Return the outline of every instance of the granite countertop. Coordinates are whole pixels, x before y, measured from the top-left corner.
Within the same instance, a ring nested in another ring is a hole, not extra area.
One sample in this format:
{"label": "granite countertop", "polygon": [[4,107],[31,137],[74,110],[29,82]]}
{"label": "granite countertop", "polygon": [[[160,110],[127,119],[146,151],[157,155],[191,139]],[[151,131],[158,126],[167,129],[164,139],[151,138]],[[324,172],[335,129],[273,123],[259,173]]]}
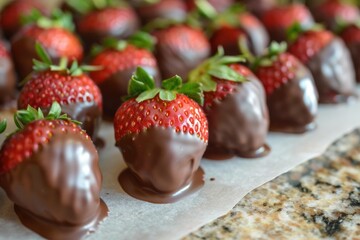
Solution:
{"label": "granite countertop", "polygon": [[244,198],[226,215],[202,227],[184,238],[184,240],[207,239],[337,239],[360,239],[360,128],[340,139],[335,143],[320,157],[313,159],[251,192]]}

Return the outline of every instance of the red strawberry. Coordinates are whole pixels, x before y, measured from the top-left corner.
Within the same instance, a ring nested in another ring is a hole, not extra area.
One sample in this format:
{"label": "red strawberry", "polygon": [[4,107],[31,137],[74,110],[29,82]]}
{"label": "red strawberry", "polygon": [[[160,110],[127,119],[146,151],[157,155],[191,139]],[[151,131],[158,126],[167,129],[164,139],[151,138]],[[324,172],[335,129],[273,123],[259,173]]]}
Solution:
{"label": "red strawberry", "polygon": [[249,13],[245,12],[242,7],[240,8],[235,6],[231,8],[226,11],[222,13],[217,15],[212,21],[213,27],[215,30],[211,36],[210,41],[213,53],[215,53],[220,45],[224,48],[226,54],[231,55],[239,55],[239,40],[242,38],[246,38],[251,50],[255,55],[259,55],[263,53],[269,43],[269,37],[264,26],[262,24],[256,17]]}
{"label": "red strawberry", "polygon": [[257,17],[262,18],[260,17],[264,14],[263,13],[272,8],[276,6],[277,2],[276,0],[240,0],[240,2],[244,4],[249,11],[254,13]]}
{"label": "red strawberry", "polygon": [[357,66],[360,66],[360,27],[356,24],[351,24],[346,27],[340,32],[340,36],[343,40],[347,46],[351,54],[354,65],[354,70],[355,68],[357,82],[360,82],[360,68]]}
{"label": "red strawberry", "polygon": [[[67,2],[83,15],[77,20],[77,30],[85,42],[87,48],[89,48],[96,43],[100,44],[106,37],[113,37],[119,39],[125,39],[137,31],[139,27],[139,20],[133,9],[125,4],[118,1],[102,1],[106,4],[100,5],[96,3],[99,1],[91,0],[84,0],[72,1],[73,0]],[[85,9],[83,8],[84,4],[88,7]]]}
{"label": "red strawberry", "polygon": [[45,119],[42,112],[29,106],[26,110],[19,111],[14,115],[15,122],[19,129],[6,139],[0,151],[0,185],[14,203],[16,213],[23,224],[27,227],[48,239],[58,238],[63,239],[71,239],[83,237],[94,230],[107,214],[107,208],[100,198],[101,183],[102,179],[98,161],[98,154],[88,135],[64,115],[60,115],[62,108],[55,102],[50,109],[49,114]]}
{"label": "red strawberry", "polygon": [[153,34],[157,40],[155,55],[158,61],[162,76],[166,78],[173,76],[176,74],[186,80],[189,72],[209,56],[210,52],[210,45],[205,35],[201,30],[182,24],[180,25],[173,25],[163,29],[155,31]]}
{"label": "red strawberry", "polygon": [[21,78],[25,78],[32,70],[32,59],[36,58],[36,52],[34,47],[35,43],[40,43],[50,55],[51,59],[55,62],[58,62],[63,56],[71,60],[81,60],[83,56],[83,49],[81,44],[77,37],[69,30],[73,27],[70,15],[55,11],[50,19],[43,16],[33,16],[30,21],[36,20],[36,24],[31,24],[23,28],[13,39],[11,43],[11,49],[15,66]]}
{"label": "red strawberry", "polygon": [[16,78],[11,58],[5,46],[4,42],[0,41],[0,109],[15,108],[14,104],[16,101],[15,102],[16,82]]}
{"label": "red strawberry", "polygon": [[[36,72],[32,73],[27,82],[21,91],[18,100],[18,109],[24,109],[29,105],[35,108],[40,108],[45,111],[49,109],[52,103],[56,101],[60,103],[64,112],[74,119],[83,123],[82,127],[86,130],[89,135],[95,140],[98,132],[102,114],[102,98],[100,90],[96,85],[87,75],[83,74],[82,69],[86,70],[90,67],[77,67],[77,62],[74,62],[70,69],[66,69],[66,62],[62,61],[60,66],[53,66],[50,59],[45,57],[42,62],[36,62],[34,68]],[[46,54],[38,45],[37,49],[40,56],[46,56]]]}
{"label": "red strawberry", "polygon": [[316,21],[325,25],[328,29],[335,30],[337,26],[337,22],[340,20],[346,23],[354,23],[360,19],[360,12],[356,5],[351,4],[341,0],[326,0],[314,7],[312,12]]}
{"label": "red strawberry", "polygon": [[14,0],[16,1],[12,1],[7,5],[5,6],[1,12],[0,17],[0,26],[5,35],[5,37],[9,39],[14,35],[20,30],[22,26],[21,21],[22,16],[24,16],[31,13],[32,10],[37,9],[43,12],[46,12],[45,7],[40,4],[39,2],[26,0]]}
{"label": "red strawberry", "polygon": [[334,103],[348,101],[348,99],[354,95],[355,89],[355,74],[350,54],[343,41],[339,38],[335,36],[330,32],[321,29],[304,31],[298,26],[291,31],[299,32],[294,34],[293,41],[289,48],[289,52],[291,53],[303,62],[310,70],[313,74],[320,98],[320,102],[325,103]]}
{"label": "red strawberry", "polygon": [[313,78],[310,72],[297,58],[290,54],[285,52],[286,48],[286,44],[282,44],[272,43],[267,53],[263,56],[252,61],[252,66],[257,76],[263,84],[267,94],[267,100],[270,116],[271,130],[276,131],[296,133],[302,133],[315,128],[314,120],[317,112],[317,103],[318,97]]}
{"label": "red strawberry", "polygon": [[[220,13],[224,11],[234,3],[234,0],[206,0],[216,11],[216,12]],[[196,7],[196,1],[198,0],[185,0],[187,7],[188,11],[193,11]]]}
{"label": "red strawberry", "polygon": [[154,3],[148,3],[144,2],[136,7],[136,11],[144,24],[145,24],[151,21],[159,18],[164,19],[169,19],[177,21],[184,21],[187,13],[185,3],[181,0],[160,0]]}
{"label": "red strawberry", "polygon": [[163,89],[156,88],[151,77],[144,69],[138,68],[130,83],[129,88],[130,99],[121,106],[116,113],[114,121],[115,137],[117,143],[129,168],[120,175],[120,182],[125,191],[136,198],[152,202],[170,202],[175,201],[199,188],[203,183],[202,177],[203,173],[199,168],[200,160],[206,148],[208,139],[208,124],[204,113],[198,104],[184,94],[188,94],[201,102],[200,86],[196,83],[189,83],[182,85],[180,77],[176,76],[162,82]]}
{"label": "red strawberry", "polygon": [[311,27],[314,23],[313,17],[308,9],[303,4],[295,3],[297,4],[292,4],[284,6],[278,6],[271,9],[265,12],[262,17],[262,20],[269,33],[272,40],[278,41],[282,41],[286,39],[286,30],[295,23],[299,23],[302,27],[306,28]]}
{"label": "red strawberry", "polygon": [[116,111],[123,101],[121,98],[127,95],[128,85],[130,79],[138,66],[143,67],[151,75],[155,78],[157,83],[160,83],[160,78],[156,60],[148,48],[152,48],[153,43],[153,39],[150,35],[140,32],[131,37],[127,42],[122,40],[108,39],[104,44],[103,49],[91,60],[91,65],[98,66],[102,66],[102,70],[91,73],[91,77],[98,85],[104,98],[104,112],[111,120],[114,116]]}
{"label": "red strawberry", "polygon": [[205,156],[216,160],[229,158],[235,155],[249,158],[253,158],[265,156],[269,152],[269,148],[265,143],[268,130],[269,121],[268,112],[265,99],[265,92],[260,82],[248,68],[237,63],[244,59],[237,57],[228,57],[219,52],[218,54],[207,60],[190,73],[189,82],[198,82],[202,84],[205,98],[204,109],[209,122],[209,144]]}

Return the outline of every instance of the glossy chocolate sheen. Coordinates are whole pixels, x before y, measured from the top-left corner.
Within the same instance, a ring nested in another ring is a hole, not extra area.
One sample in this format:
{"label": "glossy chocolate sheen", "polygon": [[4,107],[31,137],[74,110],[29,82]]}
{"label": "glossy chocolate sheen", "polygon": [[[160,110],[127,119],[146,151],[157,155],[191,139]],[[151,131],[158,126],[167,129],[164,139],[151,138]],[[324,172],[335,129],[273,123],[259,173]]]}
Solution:
{"label": "glossy chocolate sheen", "polygon": [[185,20],[186,19],[186,15],[187,13],[185,3],[181,0],[162,0],[157,3],[151,4],[142,4],[142,6],[137,7],[136,10],[137,13],[141,19],[142,23],[145,24],[149,23],[149,22],[158,18],[164,19],[168,19],[177,21],[181,22]]}
{"label": "glossy chocolate sheen", "polygon": [[[102,93],[103,99],[103,106],[104,114],[107,119],[113,119],[117,110],[123,102],[123,96],[127,96],[128,90],[128,84],[133,74],[136,70],[136,66],[122,71],[117,72],[100,84],[98,85]],[[145,66],[141,66],[152,76],[154,77],[155,83],[156,86],[160,86],[160,77],[159,70],[156,68]]]}
{"label": "glossy chocolate sheen", "polygon": [[311,59],[307,64],[313,75],[317,89],[319,93],[319,99],[320,103],[337,103],[346,102],[351,98],[355,96],[356,86],[355,73],[351,57],[349,51],[342,40],[336,36],[330,43]]}
{"label": "glossy chocolate sheen", "polygon": [[347,45],[347,46],[351,54],[354,66],[355,73],[356,77],[356,80],[359,84],[360,82],[360,42],[353,42],[348,44]]}
{"label": "glossy chocolate sheen", "polygon": [[265,92],[260,82],[256,77],[252,76],[247,82],[238,85],[235,92],[228,94],[222,101],[216,100],[210,109],[204,109],[209,123],[209,143],[205,155],[206,159],[221,160],[233,157],[235,155],[247,158],[255,158],[264,156],[268,154],[270,149],[266,144],[266,140],[269,124],[269,119],[268,110],[266,105]]}
{"label": "glossy chocolate sheen", "polygon": [[116,145],[119,147],[128,168],[120,174],[119,181],[124,191],[136,198],[146,201],[156,203],[167,203],[174,202],[200,189],[204,182],[203,178],[204,172],[199,168],[201,159],[206,148],[207,144],[195,136],[182,133],[176,133],[174,129],[169,128],[153,127],[144,132],[128,135],[119,140]]}
{"label": "glossy chocolate sheen", "polygon": [[87,234],[94,231],[99,223],[107,216],[108,210],[104,202],[101,201],[100,194],[102,178],[98,162],[98,154],[92,142],[77,134],[70,132],[66,134],[54,135],[49,142],[30,157],[19,164],[14,168],[0,176],[0,183],[10,199],[14,202],[16,212],[23,224],[47,239],[79,239],[83,237]]}
{"label": "glossy chocolate sheen", "polygon": [[211,51],[210,46],[203,50],[199,49],[198,51],[183,49],[174,49],[174,48],[164,44],[158,43],[156,46],[156,50],[155,54],[163,79],[169,78],[175,75],[179,75],[185,82],[187,80],[189,72],[195,68],[206,59],[209,57]]}
{"label": "glossy chocolate sheen", "polygon": [[6,57],[0,57],[0,108],[1,110],[8,109],[9,107],[14,105],[16,96],[16,78],[12,62],[11,62],[10,58]]}
{"label": "glossy chocolate sheen", "polygon": [[298,63],[298,67],[294,78],[274,91],[267,99],[270,116],[270,127],[271,131],[290,133],[303,133],[315,129],[316,125],[315,122],[318,106],[318,95],[312,75],[308,69],[300,63]]}

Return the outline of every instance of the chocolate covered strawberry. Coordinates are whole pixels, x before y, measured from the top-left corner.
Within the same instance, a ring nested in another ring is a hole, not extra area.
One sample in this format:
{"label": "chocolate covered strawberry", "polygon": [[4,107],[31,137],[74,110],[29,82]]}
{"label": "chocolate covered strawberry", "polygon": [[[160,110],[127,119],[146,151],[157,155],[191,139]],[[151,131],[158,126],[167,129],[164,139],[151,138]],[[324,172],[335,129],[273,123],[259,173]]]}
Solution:
{"label": "chocolate covered strawberry", "polygon": [[293,3],[295,4],[283,5],[277,6],[264,12],[264,13],[261,19],[268,31],[272,40],[278,41],[282,41],[286,40],[286,33],[287,29],[295,23],[299,23],[302,27],[306,28],[310,28],[314,23],[313,17],[307,7],[302,4],[298,3]]}
{"label": "chocolate covered strawberry", "polygon": [[62,59],[59,65],[53,65],[47,53],[37,43],[36,49],[42,61],[34,60],[34,71],[27,79],[26,83],[20,93],[18,100],[18,109],[25,109],[29,104],[35,108],[40,108],[46,113],[54,101],[59,102],[62,107],[63,112],[67,114],[72,118],[78,121],[82,122],[82,126],[95,142],[100,125],[102,116],[102,95],[97,85],[83,72],[97,69],[96,67],[88,66],[79,66],[75,60],[69,69],[67,66],[67,59]]}
{"label": "chocolate covered strawberry", "polygon": [[[264,52],[269,43],[269,36],[263,24],[254,16],[250,13],[246,12],[242,6],[234,5],[227,10],[219,14],[214,15],[211,19],[212,32],[210,40],[212,51],[215,54],[219,46],[223,47],[227,55],[239,55],[239,42],[241,38],[245,38],[247,40],[251,50],[255,55],[259,55]],[[209,9],[210,5],[206,8]]]}
{"label": "chocolate covered strawberry", "polygon": [[[96,149],[88,135],[65,115],[61,115],[62,110],[56,102],[49,109],[49,114],[45,117],[41,110],[28,106],[26,110],[20,110],[15,114],[14,119],[18,129],[5,140],[0,151],[0,185],[5,191],[10,200],[14,201],[14,209],[21,222],[27,227],[47,239],[79,239],[84,237],[95,230],[100,222],[108,215],[107,207],[100,197],[102,178],[98,163],[99,159]],[[0,130],[4,131],[4,121],[0,125]]]}
{"label": "chocolate covered strawberry", "polygon": [[251,67],[256,75],[262,83],[265,89],[267,97],[267,101],[270,117],[270,130],[274,131],[294,133],[303,133],[313,129],[317,126],[314,122],[317,113],[318,101],[318,94],[315,87],[314,80],[309,70],[294,56],[286,52],[286,43],[279,44],[274,42],[270,46],[266,54],[262,57],[254,58],[248,54],[248,58],[251,63]]}
{"label": "chocolate covered strawberry", "polygon": [[155,55],[157,59],[161,73],[163,78],[168,78],[175,75],[180,75],[185,81],[189,72],[197,66],[210,55],[210,45],[207,38],[202,30],[184,23],[166,23],[164,28],[157,29],[151,32],[156,38],[157,41],[155,49]]}
{"label": "chocolate covered strawberry", "polygon": [[113,0],[76,0],[78,1],[68,0],[67,3],[73,10],[79,13],[76,24],[78,32],[83,39],[88,50],[92,45],[96,43],[100,44],[106,37],[113,37],[119,39],[125,39],[137,31],[139,27],[139,20],[133,9],[123,1]]}
{"label": "chocolate covered strawberry", "polygon": [[9,3],[1,10],[0,17],[0,27],[4,34],[6,38],[10,39],[13,36],[21,29],[22,25],[22,17],[23,17],[29,14],[35,9],[39,10],[45,13],[46,12],[45,8],[41,3],[41,2],[25,0],[14,0]]}
{"label": "chocolate covered strawberry", "polygon": [[95,71],[90,74],[91,77],[99,87],[102,93],[104,102],[104,114],[112,120],[116,111],[123,102],[123,97],[127,95],[128,88],[128,84],[133,74],[138,66],[144,68],[150,75],[154,77],[158,86],[160,81],[160,77],[156,59],[151,52],[154,42],[153,37],[143,32],[139,32],[132,36],[128,41],[112,39],[107,39],[102,46],[97,46],[94,50],[97,52],[91,61],[91,65],[100,66],[103,68],[99,71]]}
{"label": "chocolate covered strawberry", "polygon": [[206,148],[208,140],[208,124],[204,113],[200,106],[192,98],[201,102],[202,96],[199,83],[189,83],[182,85],[182,80],[178,76],[162,81],[162,88],[156,88],[152,78],[143,68],[138,68],[131,80],[129,86],[129,99],[118,110],[115,115],[114,124],[116,144],[119,148],[128,167],[119,177],[120,183],[124,190],[132,196],[150,202],[160,203],[173,202],[199,189],[203,184],[203,171],[199,167],[201,158]]}
{"label": "chocolate covered strawberry", "polygon": [[316,7],[312,8],[312,12],[314,17],[316,21],[325,25],[328,29],[332,30],[336,30],[337,24],[339,20],[346,23],[354,23],[360,19],[360,12],[357,6],[353,4],[348,1],[340,0],[326,0],[316,5]]}
{"label": "chocolate covered strawberry", "polygon": [[11,58],[7,50],[4,42],[0,41],[0,108],[1,110],[11,108],[15,108],[16,98],[16,78]]}
{"label": "chocolate covered strawberry", "polygon": [[250,12],[254,13],[257,17],[262,18],[260,17],[264,14],[263,13],[272,8],[276,6],[277,2],[276,0],[239,0],[239,2],[243,3]]}
{"label": "chocolate covered strawberry", "polygon": [[255,75],[246,67],[240,64],[244,59],[240,57],[223,56],[223,52],[220,49],[218,54],[207,60],[191,72],[189,82],[199,83],[203,86],[205,102],[203,108],[209,122],[209,144],[205,153],[205,157],[213,159],[226,159],[236,155],[241,157],[250,158],[261,157],[269,153],[269,148],[265,142],[268,131],[269,121],[268,110],[266,105],[265,92],[263,87]]}
{"label": "chocolate covered strawberry", "polygon": [[356,79],[360,84],[360,32],[360,28],[359,24],[350,24],[343,26],[339,31],[339,35],[343,40],[347,46],[351,54],[353,62],[356,75]]}
{"label": "chocolate covered strawberry", "polygon": [[355,72],[349,51],[344,43],[341,39],[330,32],[322,29],[303,30],[300,25],[295,25],[289,30],[289,35],[291,43],[288,51],[295,56],[304,64],[309,68],[313,75],[319,93],[320,103],[336,103],[348,101],[355,94]]}
{"label": "chocolate covered strawberry", "polygon": [[181,21],[185,20],[187,12],[185,3],[181,0],[157,0],[149,1],[145,0],[138,3],[135,8],[137,13],[144,25],[145,24],[151,21],[159,18],[164,19],[168,19],[177,21]]}
{"label": "chocolate covered strawberry", "polygon": [[37,57],[34,47],[35,43],[39,43],[48,52],[51,59],[57,64],[62,57],[67,57],[70,61],[76,60],[81,61],[83,54],[83,49],[79,40],[72,31],[74,26],[73,25],[71,16],[58,10],[55,10],[50,18],[43,16],[38,12],[35,12],[27,18],[28,25],[23,28],[12,40],[11,45],[11,51],[13,56],[15,67],[21,79],[25,78],[32,70],[32,60]]}

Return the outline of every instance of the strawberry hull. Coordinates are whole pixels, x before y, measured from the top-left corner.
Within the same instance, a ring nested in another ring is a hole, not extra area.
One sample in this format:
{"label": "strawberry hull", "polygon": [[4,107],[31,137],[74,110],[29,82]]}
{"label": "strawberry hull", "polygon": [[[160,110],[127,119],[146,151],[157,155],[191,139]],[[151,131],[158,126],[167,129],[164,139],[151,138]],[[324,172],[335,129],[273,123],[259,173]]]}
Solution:
{"label": "strawberry hull", "polygon": [[0,175],[0,184],[15,205],[15,211],[23,224],[27,227],[48,239],[78,239],[83,237],[96,229],[98,224],[108,215],[108,209],[104,202],[100,199],[100,194],[102,178],[98,162],[98,155],[96,150],[90,139],[73,132],[62,133],[55,131],[49,142],[39,147],[37,151],[10,170]]}
{"label": "strawberry hull", "polygon": [[0,110],[2,110],[12,108],[16,109],[16,99],[15,92],[16,82],[16,78],[12,62],[10,58],[6,56],[0,56]]}
{"label": "strawberry hull", "polygon": [[346,102],[356,95],[356,84],[354,67],[351,58],[350,54],[343,41],[336,37],[318,53],[310,59],[308,63],[306,64],[312,73],[313,74],[316,86],[319,93],[319,99],[320,103],[337,103]]}
{"label": "strawberry hull", "polygon": [[[127,96],[128,87],[129,81],[131,77],[136,70],[136,67],[125,69],[126,70],[119,71],[113,74],[107,79],[98,85],[102,93],[103,101],[103,109],[105,117],[112,120],[117,110],[123,102],[123,97]],[[159,71],[156,67],[142,66],[150,75],[154,77],[155,83],[158,87],[160,84],[160,76]]]}
{"label": "strawberry hull", "polygon": [[266,104],[264,88],[256,77],[248,77],[249,81],[238,85],[234,92],[230,93],[222,101],[214,100],[212,107],[205,107],[205,112],[207,116],[209,124],[209,143],[204,157],[215,160],[221,160],[230,158],[235,155],[240,157],[251,158],[255,158],[265,156],[270,152],[270,148],[266,144],[266,137],[268,132],[269,122],[268,110]]}
{"label": "strawberry hull", "polygon": [[314,121],[317,113],[318,103],[318,95],[312,75],[307,68],[300,63],[298,63],[295,77],[286,83],[278,88],[271,94],[267,98],[267,103],[269,108],[270,120],[270,130],[275,132],[298,133],[303,133],[315,129],[316,125]]}
{"label": "strawberry hull", "polygon": [[200,167],[200,161],[206,148],[207,143],[197,137],[198,136],[182,133],[176,133],[175,129],[159,127],[153,127],[137,134],[129,134],[119,140],[116,145],[120,148],[128,168],[121,173],[119,177],[119,181],[125,192],[134,197],[146,201],[156,203],[169,203],[177,201],[184,197],[193,193],[200,189],[204,183],[204,173]]}

